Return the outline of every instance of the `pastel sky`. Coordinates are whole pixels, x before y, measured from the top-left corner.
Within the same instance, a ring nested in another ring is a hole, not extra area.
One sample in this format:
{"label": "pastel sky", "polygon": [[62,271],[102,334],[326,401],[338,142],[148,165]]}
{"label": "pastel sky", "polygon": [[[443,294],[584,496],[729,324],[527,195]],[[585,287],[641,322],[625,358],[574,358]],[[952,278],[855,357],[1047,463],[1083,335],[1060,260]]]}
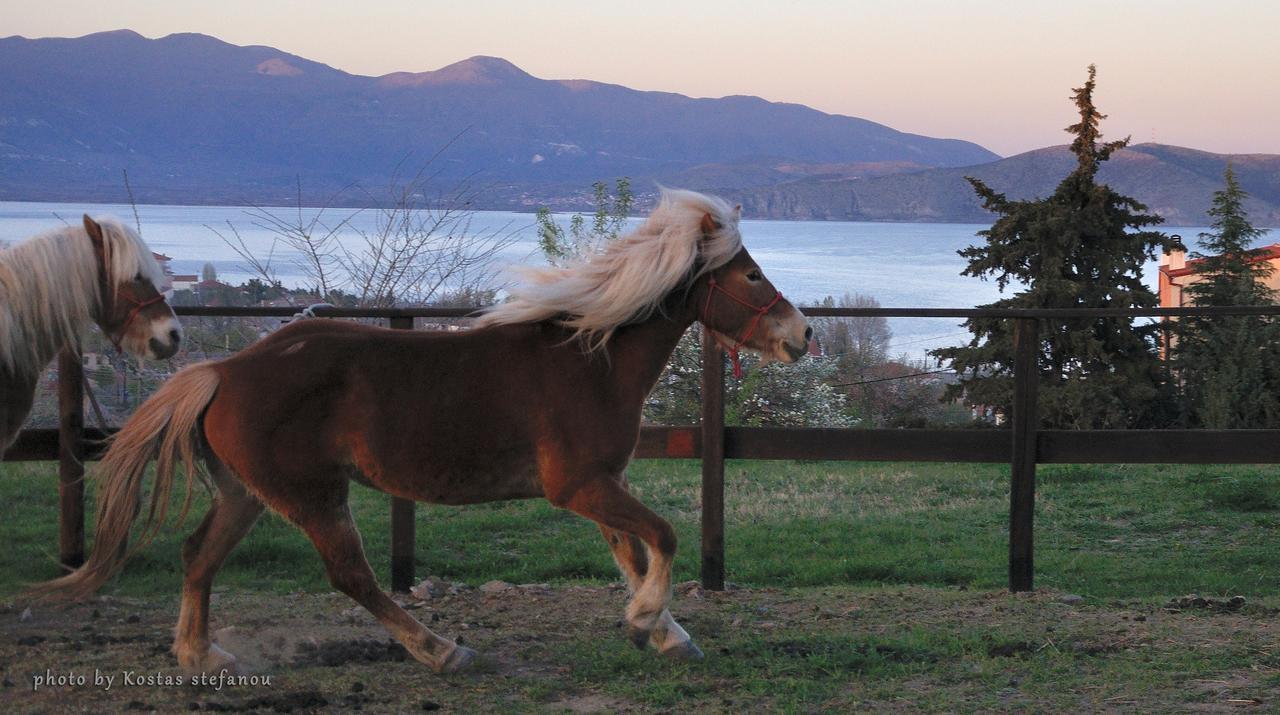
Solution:
{"label": "pastel sky", "polygon": [[1091,61],[1100,69],[1097,102],[1109,116],[1104,133],[1222,152],[1280,152],[1280,3],[1273,0],[1079,0],[1045,3],[1036,0],[784,1],[732,0],[618,2],[463,0],[364,0],[225,0],[197,3],[178,0],[46,0],[42,2],[4,2],[0,9],[0,35],[73,36],[126,27],[153,38],[176,32],[202,32],[236,44],[268,45],[358,74],[434,69],[478,53],[504,57],[538,77],[590,79],[697,96],[750,94],[870,119],[904,131],[973,140],[1003,155],[1066,141],[1062,129],[1073,120],[1069,89],[1080,84]]}

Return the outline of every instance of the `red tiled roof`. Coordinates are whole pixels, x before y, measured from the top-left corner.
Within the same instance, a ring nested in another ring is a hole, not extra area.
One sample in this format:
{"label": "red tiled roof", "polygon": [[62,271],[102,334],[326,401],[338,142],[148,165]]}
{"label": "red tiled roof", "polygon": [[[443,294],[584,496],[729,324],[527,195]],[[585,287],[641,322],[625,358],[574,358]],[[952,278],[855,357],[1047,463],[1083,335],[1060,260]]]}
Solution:
{"label": "red tiled roof", "polygon": [[[1187,261],[1184,267],[1176,269],[1171,268],[1167,265],[1163,264],[1159,266],[1159,271],[1173,278],[1187,276],[1196,272],[1195,266],[1202,263],[1204,259],[1193,259]],[[1258,248],[1258,252],[1250,258],[1249,263],[1280,259],[1280,243]]]}

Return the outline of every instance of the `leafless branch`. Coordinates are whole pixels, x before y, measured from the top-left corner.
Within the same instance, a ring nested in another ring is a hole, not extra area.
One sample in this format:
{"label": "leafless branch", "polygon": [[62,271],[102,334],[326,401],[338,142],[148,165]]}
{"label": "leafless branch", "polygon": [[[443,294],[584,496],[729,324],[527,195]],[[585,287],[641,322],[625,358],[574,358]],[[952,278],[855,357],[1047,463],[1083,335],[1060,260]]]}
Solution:
{"label": "leafless branch", "polygon": [[[509,224],[496,229],[480,231],[473,228],[474,203],[477,191],[465,180],[449,191],[430,196],[429,189],[439,177],[433,165],[442,152],[437,152],[410,174],[404,171],[408,156],[396,165],[381,198],[359,187],[347,186],[339,194],[357,188],[372,208],[351,210],[332,221],[325,220],[338,194],[333,195],[318,210],[304,211],[300,179],[297,190],[297,211],[285,213],[256,205],[247,211],[254,226],[270,233],[299,256],[298,268],[315,286],[322,300],[334,302],[339,291],[349,294],[359,306],[376,307],[429,303],[453,296],[479,296],[495,288],[494,259],[517,239]],[[237,233],[232,241],[219,234],[259,275],[270,276],[270,267],[247,254],[251,252]],[[372,211],[372,221],[355,222],[356,217]]]}
{"label": "leafless branch", "polygon": [[128,176],[127,169],[122,169],[124,185],[127,191],[129,201],[135,220],[135,225],[139,236],[143,235],[137,206]]}
{"label": "leafless branch", "polygon": [[[268,285],[274,285],[279,282],[278,277],[272,265],[277,241],[273,240],[272,245],[265,258],[258,256],[248,247],[243,238],[232,222],[226,221],[229,237],[210,225],[204,223],[204,227],[214,233],[225,244],[234,250],[246,264],[242,267]],[[292,305],[294,300],[286,293],[284,297]]]}

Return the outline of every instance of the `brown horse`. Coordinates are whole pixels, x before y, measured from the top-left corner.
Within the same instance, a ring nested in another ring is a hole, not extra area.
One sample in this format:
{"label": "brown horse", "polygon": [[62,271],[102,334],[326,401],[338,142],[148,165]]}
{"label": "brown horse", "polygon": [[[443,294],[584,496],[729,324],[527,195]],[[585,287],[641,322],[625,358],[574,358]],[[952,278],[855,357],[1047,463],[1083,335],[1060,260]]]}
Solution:
{"label": "brown horse", "polygon": [[208,641],[208,602],[213,574],[268,506],[299,527],[317,547],[333,585],[367,608],[419,660],[444,673],[468,665],[475,653],[426,629],[379,589],[347,505],[350,479],[399,497],[449,505],[541,496],[598,523],[633,593],[626,614],[633,642],[679,658],[702,654],[668,611],[676,536],[672,526],[629,494],[624,472],[637,442],[643,404],[679,338],[696,319],[731,343],[789,363],[804,355],[810,331],[802,315],[775,290],[740,243],[737,208],[692,192],[668,192],[642,227],[571,267],[534,269],[510,300],[487,313],[474,330],[453,333],[396,331],[326,320],[296,322],[229,359],[189,367],[171,378],[126,424],[102,462],[96,549],[82,569],[38,589],[78,598],[93,593],[124,561],[123,545],[139,512],[143,476],[151,458],[159,459],[144,538],[163,522],[178,463],[186,466],[188,495],[196,458],[202,456],[219,495],[183,551],[186,572],[174,650],[181,666],[198,671],[230,667],[235,658]]}
{"label": "brown horse", "polygon": [[0,252],[0,456],[13,441],[30,411],[39,374],[61,348],[75,344],[82,330],[94,321],[118,347],[138,356],[161,360],[176,353],[181,337],[181,327],[160,292],[166,278],[150,250],[136,233],[117,220],[108,218],[94,220],[85,214],[82,227],[70,226],[38,236]]}

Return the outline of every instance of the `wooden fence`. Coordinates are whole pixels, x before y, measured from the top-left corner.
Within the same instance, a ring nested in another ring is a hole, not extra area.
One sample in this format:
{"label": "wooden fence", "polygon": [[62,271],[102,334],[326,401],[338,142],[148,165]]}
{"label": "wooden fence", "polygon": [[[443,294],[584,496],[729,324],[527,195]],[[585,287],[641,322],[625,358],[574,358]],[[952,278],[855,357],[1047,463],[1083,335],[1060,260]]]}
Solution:
{"label": "wooden fence", "polygon": [[[1015,321],[1014,397],[1008,429],[840,429],[728,427],[724,424],[724,354],[709,338],[703,338],[702,417],[700,426],[644,426],[635,457],[701,459],[702,469],[701,578],[706,589],[723,589],[725,566],[725,459],[987,462],[1010,463],[1009,589],[1017,592],[1033,587],[1033,525],[1037,463],[1080,463],[1259,464],[1280,463],[1280,430],[1045,430],[1037,428],[1036,377],[1039,323],[1044,320],[1191,316],[1280,315],[1280,306],[1140,309],[1058,309],[804,308],[809,317],[848,317],[997,318]],[[68,352],[59,357],[59,430],[24,430],[4,458],[8,460],[59,460],[60,558],[67,566],[78,566],[84,559],[84,458],[96,458],[94,443],[105,435],[84,428],[82,368],[78,357]],[[392,498],[391,583],[393,590],[406,591],[413,584],[414,502]],[[467,309],[317,309],[321,317],[387,319],[393,329],[413,329],[415,318],[461,318],[472,313]],[[177,307],[179,316],[288,317],[297,311],[287,308]]]}

